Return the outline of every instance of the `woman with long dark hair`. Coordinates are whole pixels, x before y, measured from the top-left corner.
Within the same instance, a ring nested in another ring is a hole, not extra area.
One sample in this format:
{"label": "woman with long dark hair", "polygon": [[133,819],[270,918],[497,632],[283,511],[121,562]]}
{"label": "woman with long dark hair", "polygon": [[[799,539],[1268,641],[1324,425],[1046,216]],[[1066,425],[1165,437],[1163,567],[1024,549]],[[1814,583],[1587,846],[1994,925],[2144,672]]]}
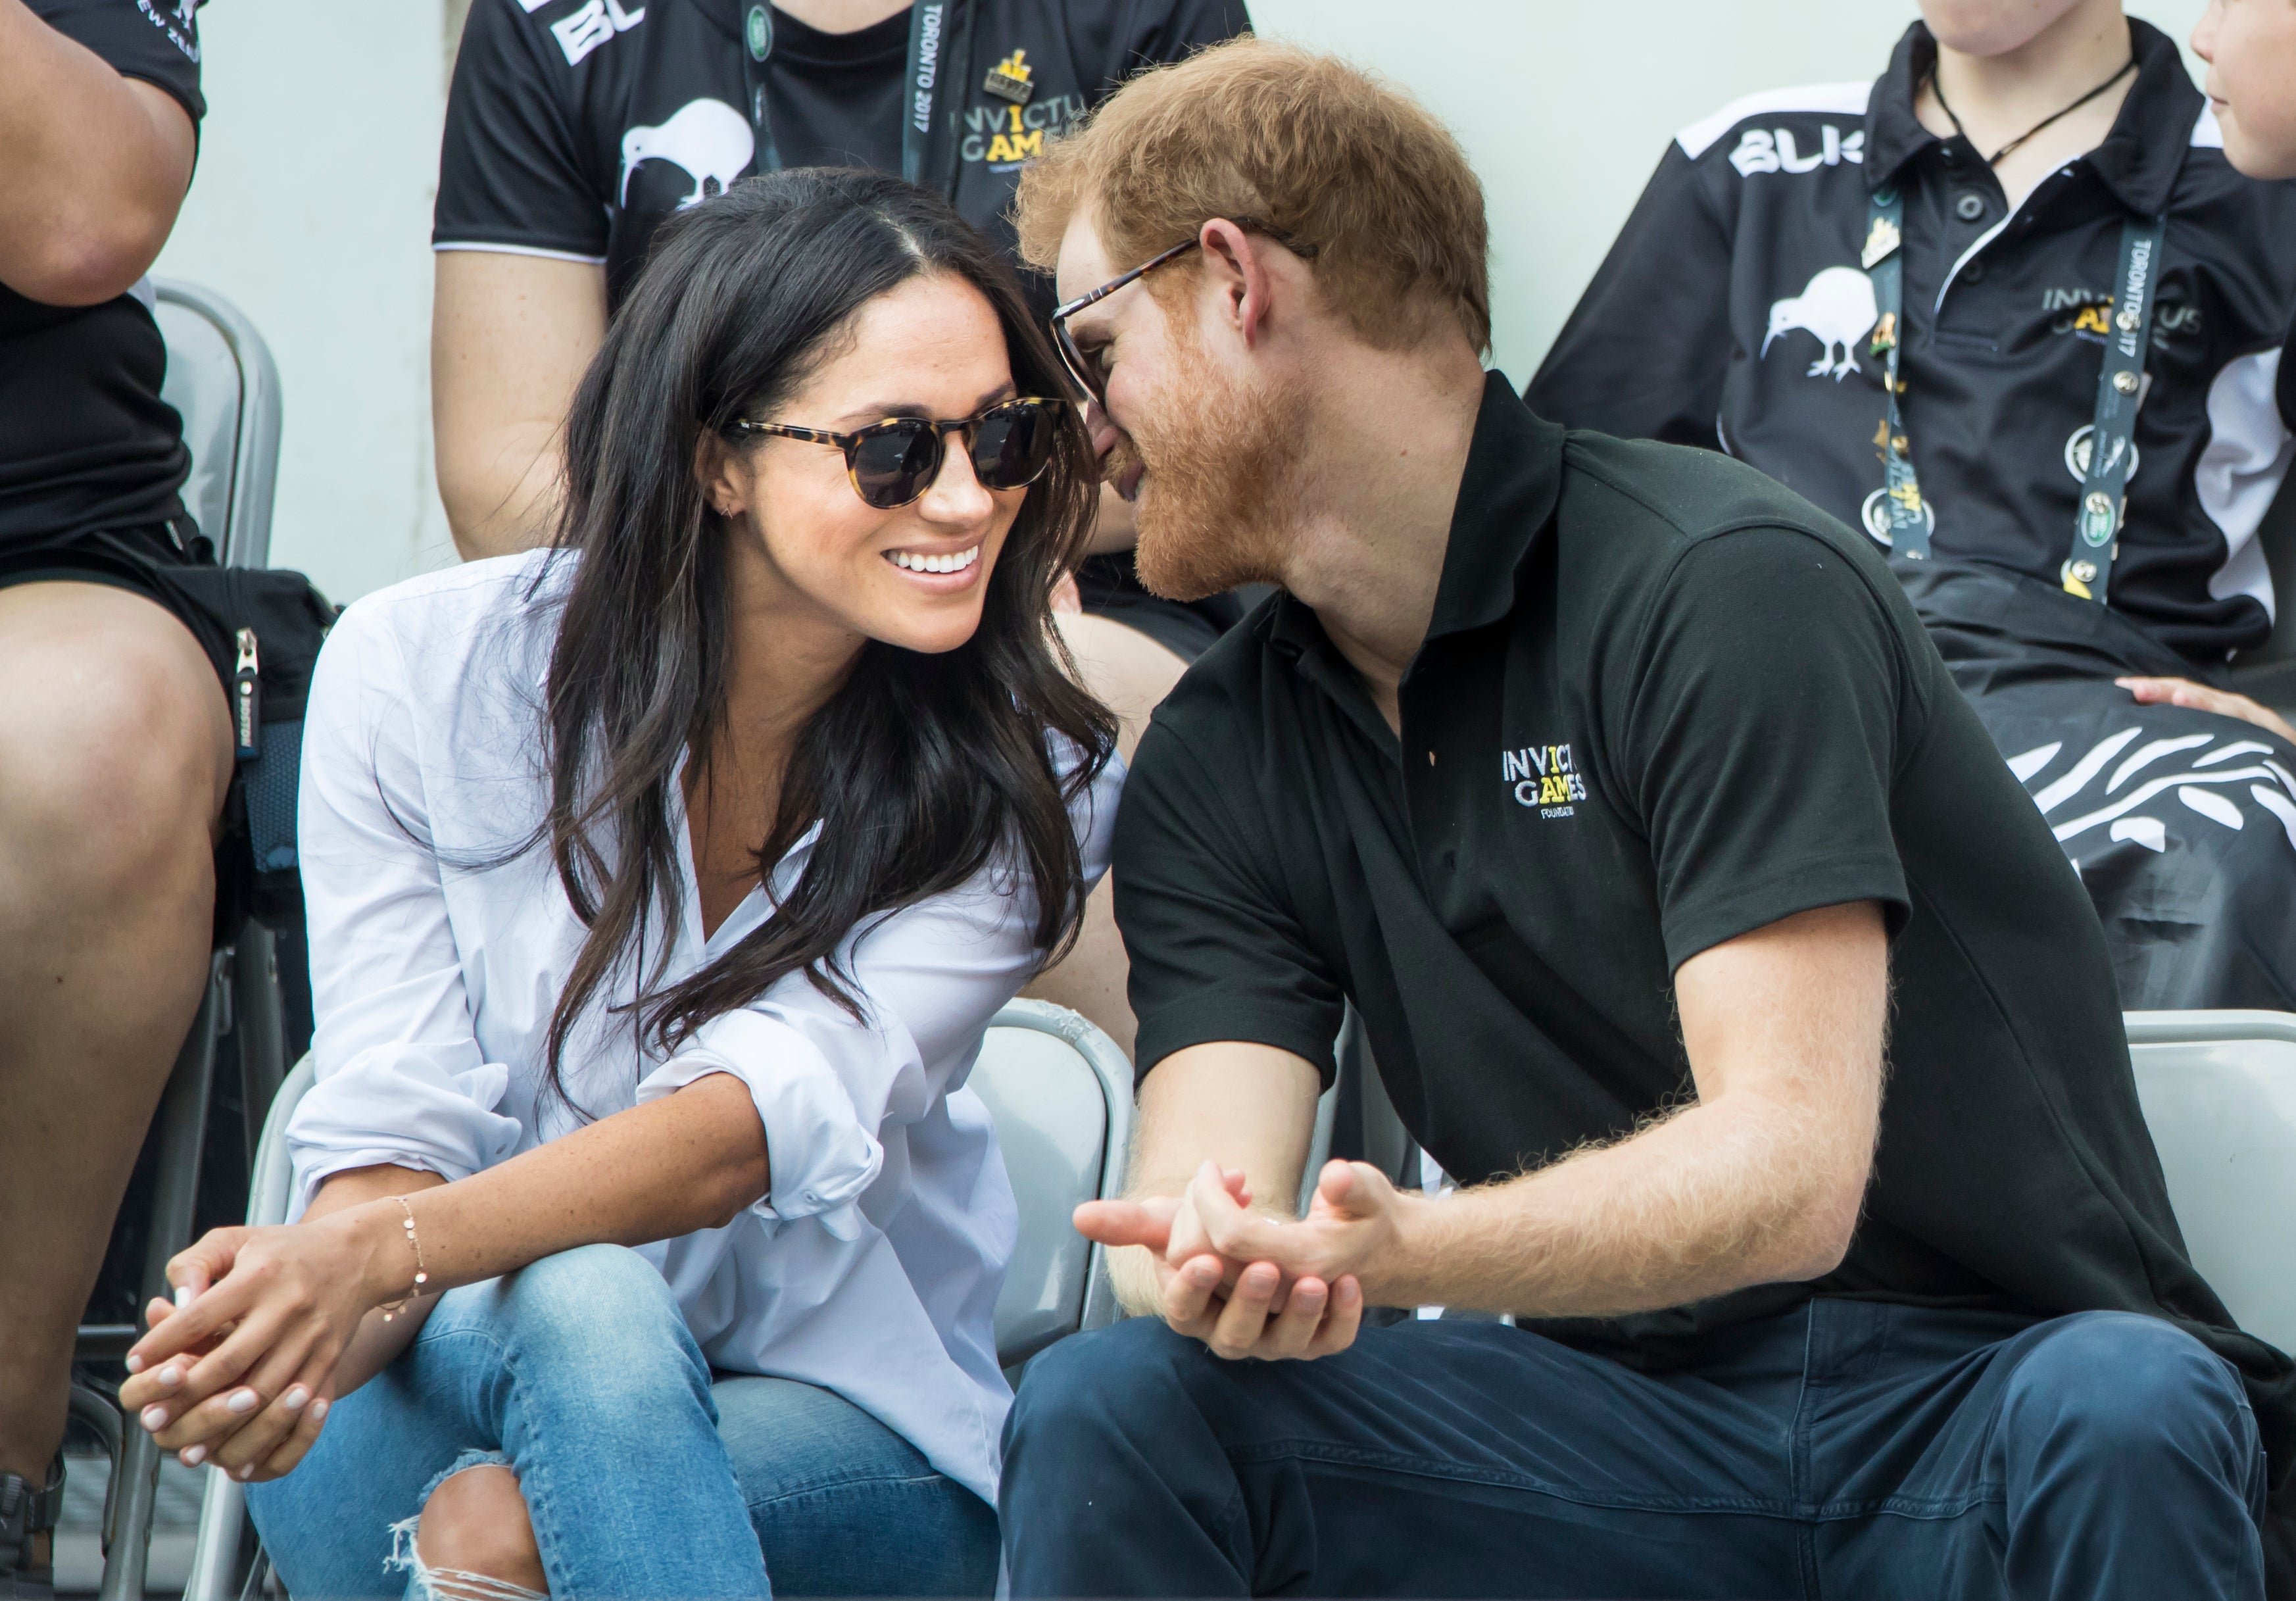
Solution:
{"label": "woman with long dark hair", "polygon": [[569,497],[554,547],[421,579],[355,603],[328,642],[313,690],[300,825],[318,1014],[318,1081],[290,1124],[300,1222],[211,1233],[171,1268],[182,1310],[157,1306],[126,1395],[166,1448],[255,1480],[253,1515],[291,1590],[336,1597],[397,1593],[406,1568],[431,1593],[708,1597],[796,1594],[986,1594],[995,1582],[996,1439],[1007,1401],[989,1321],[1016,1219],[986,1108],[962,1087],[990,1017],[1069,937],[1101,866],[1118,781],[1109,716],[1062,670],[1046,598],[1088,526],[1095,478],[1087,443],[1005,265],[939,200],[887,177],[813,168],[745,183],[670,223],[582,384],[568,426]]}

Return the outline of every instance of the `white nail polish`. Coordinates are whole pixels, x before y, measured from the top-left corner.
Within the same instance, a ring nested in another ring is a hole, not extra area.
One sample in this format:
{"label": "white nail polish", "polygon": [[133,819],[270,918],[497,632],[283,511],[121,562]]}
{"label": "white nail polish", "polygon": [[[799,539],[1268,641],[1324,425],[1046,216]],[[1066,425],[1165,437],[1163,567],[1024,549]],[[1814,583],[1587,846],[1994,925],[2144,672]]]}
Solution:
{"label": "white nail polish", "polygon": [[310,1401],[310,1394],[306,1387],[298,1384],[291,1387],[282,1399],[285,1409],[291,1412],[299,1411]]}
{"label": "white nail polish", "polygon": [[165,1427],[168,1420],[168,1414],[166,1408],[156,1404],[146,1408],[140,1416],[140,1422],[148,1432],[156,1433]]}
{"label": "white nail polish", "polygon": [[310,1417],[314,1422],[322,1421],[326,1415],[331,1404],[327,1399],[323,1397],[315,1400],[311,1402],[308,1412]]}
{"label": "white nail polish", "polygon": [[208,1452],[207,1448],[203,1445],[193,1445],[184,1449],[180,1454],[180,1458],[184,1466],[196,1467],[205,1461]]}
{"label": "white nail polish", "polygon": [[158,1382],[170,1388],[179,1385],[184,1382],[184,1371],[180,1367],[171,1364],[160,1370],[157,1375]]}
{"label": "white nail polish", "polygon": [[173,1293],[174,1305],[179,1310],[188,1307],[193,1299],[195,1293],[190,1285],[181,1285],[175,1288]]}
{"label": "white nail polish", "polygon": [[239,1468],[233,1475],[241,1482],[245,1482],[251,1479],[254,1470],[254,1465],[250,1464]]}
{"label": "white nail polish", "polygon": [[235,1414],[243,1414],[254,1410],[259,1403],[259,1396],[250,1389],[242,1388],[234,1392],[226,1399],[226,1405],[227,1410]]}
{"label": "white nail polish", "polygon": [[144,1365],[143,1358],[131,1354],[125,1359],[124,1365],[130,1374],[137,1374],[141,1372]]}

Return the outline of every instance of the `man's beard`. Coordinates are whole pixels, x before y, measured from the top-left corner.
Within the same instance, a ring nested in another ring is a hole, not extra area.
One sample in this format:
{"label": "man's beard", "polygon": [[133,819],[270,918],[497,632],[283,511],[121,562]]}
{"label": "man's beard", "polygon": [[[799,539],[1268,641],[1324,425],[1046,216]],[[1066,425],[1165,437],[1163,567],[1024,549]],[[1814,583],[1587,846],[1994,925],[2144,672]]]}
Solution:
{"label": "man's beard", "polygon": [[1114,482],[1137,463],[1147,466],[1137,505],[1136,573],[1146,589],[1172,600],[1197,600],[1247,583],[1280,581],[1279,564],[1290,514],[1300,502],[1294,488],[1304,408],[1293,395],[1236,384],[1206,362],[1198,374],[1145,398],[1140,410],[1154,421],[1134,428],[1111,454],[1107,475]]}

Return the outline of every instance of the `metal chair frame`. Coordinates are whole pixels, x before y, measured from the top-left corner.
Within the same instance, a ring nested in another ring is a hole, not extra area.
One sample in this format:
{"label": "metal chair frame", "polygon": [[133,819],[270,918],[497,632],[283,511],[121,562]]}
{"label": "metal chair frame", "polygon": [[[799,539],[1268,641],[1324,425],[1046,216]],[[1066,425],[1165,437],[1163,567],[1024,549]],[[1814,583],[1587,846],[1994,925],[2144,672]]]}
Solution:
{"label": "metal chair frame", "polygon": [[[218,1045],[227,1035],[234,1039],[242,1076],[246,1125],[236,1132],[252,1154],[260,1141],[266,1108],[284,1075],[284,1018],[274,933],[250,922],[232,944],[213,952],[199,1010],[170,1075],[155,1122],[160,1133],[151,1228],[139,1284],[139,1303],[167,1293],[166,1264],[190,1243]],[[281,421],[280,386],[272,357],[251,323],[221,297],[193,284],[160,279],[152,284],[157,304],[180,307],[200,316],[219,334],[236,365],[240,394],[229,431],[230,465],[222,480],[222,508],[202,525],[224,565],[257,569],[267,562]],[[112,1462],[102,1525],[103,1570],[98,1601],[142,1601],[148,1563],[160,1453],[149,1433],[126,1425],[116,1406],[104,1395],[74,1382],[70,1412],[100,1436]],[[132,1324],[80,1326],[75,1345],[75,1360],[118,1359],[140,1333]]]}

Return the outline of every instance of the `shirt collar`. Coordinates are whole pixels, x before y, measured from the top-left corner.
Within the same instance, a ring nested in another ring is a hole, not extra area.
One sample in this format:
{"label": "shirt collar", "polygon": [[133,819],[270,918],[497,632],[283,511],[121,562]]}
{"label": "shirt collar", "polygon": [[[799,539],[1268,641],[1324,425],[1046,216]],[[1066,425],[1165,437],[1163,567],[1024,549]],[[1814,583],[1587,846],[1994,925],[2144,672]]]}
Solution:
{"label": "shirt collar", "polygon": [[[2137,75],[2106,138],[2082,159],[2130,209],[2146,217],[2165,211],[2202,103],[2173,40],[2153,26],[2132,16],[2128,21]],[[1934,68],[1938,46],[1924,23],[1915,21],[1898,43],[1887,70],[1877,83],[1866,114],[1865,176],[1870,189],[1893,179],[1913,157],[1939,140],[1914,115],[1915,91]]]}

